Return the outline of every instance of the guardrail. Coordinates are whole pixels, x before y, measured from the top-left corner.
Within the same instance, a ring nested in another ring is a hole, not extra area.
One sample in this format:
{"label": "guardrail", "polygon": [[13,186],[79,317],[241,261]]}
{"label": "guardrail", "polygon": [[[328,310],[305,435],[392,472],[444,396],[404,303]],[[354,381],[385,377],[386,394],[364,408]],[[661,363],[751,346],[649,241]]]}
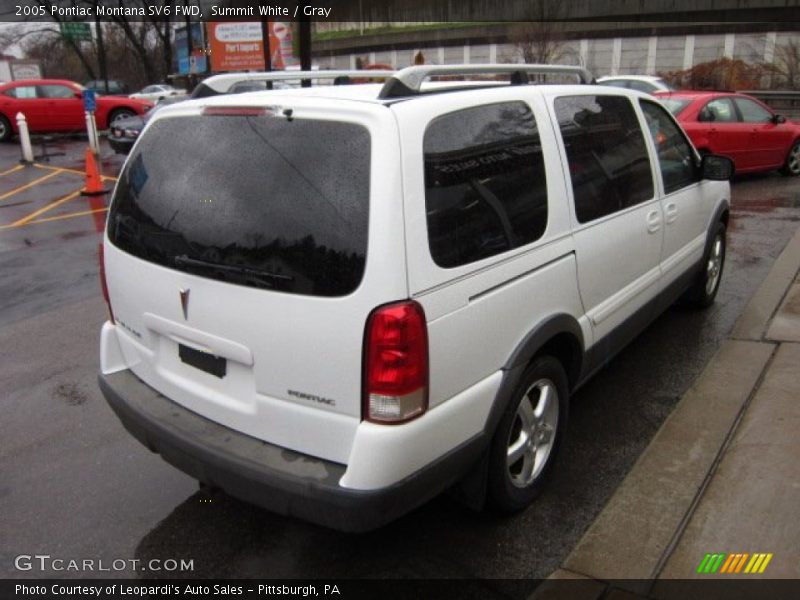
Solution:
{"label": "guardrail", "polygon": [[760,100],[772,108],[775,112],[784,116],[796,122],[800,122],[800,91],[780,90],[745,90],[743,92]]}

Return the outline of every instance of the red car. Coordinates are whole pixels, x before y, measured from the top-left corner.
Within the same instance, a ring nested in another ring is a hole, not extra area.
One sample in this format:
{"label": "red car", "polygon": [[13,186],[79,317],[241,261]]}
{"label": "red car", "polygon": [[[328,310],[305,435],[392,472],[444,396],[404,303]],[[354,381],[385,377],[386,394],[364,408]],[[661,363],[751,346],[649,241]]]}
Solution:
{"label": "red car", "polygon": [[677,91],[673,92],[656,92],[656,96],[676,117],[700,152],[724,155],[732,159],[737,173],[764,171],[779,169],[786,175],[800,176],[800,124],[792,122],[774,112],[763,103],[746,94],[708,91]]}
{"label": "red car", "polygon": [[[24,113],[30,132],[50,132],[85,131],[84,106],[81,93],[84,88],[79,84],[68,80],[39,79],[13,81],[0,85],[0,141],[9,141],[17,131],[16,115],[20,112]],[[99,129],[108,128],[113,121],[120,118],[143,114],[153,106],[150,102],[121,97],[105,96],[97,96],[96,107],[95,117]]]}

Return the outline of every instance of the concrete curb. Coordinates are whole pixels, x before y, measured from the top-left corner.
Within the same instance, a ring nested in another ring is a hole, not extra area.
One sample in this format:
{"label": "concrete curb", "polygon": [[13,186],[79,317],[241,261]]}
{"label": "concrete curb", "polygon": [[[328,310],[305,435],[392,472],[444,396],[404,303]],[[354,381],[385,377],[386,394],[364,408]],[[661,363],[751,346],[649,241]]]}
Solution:
{"label": "concrete curb", "polygon": [[[798,230],[775,262],[770,272],[741,315],[729,339],[725,341],[699,377],[680,401],[605,507],[552,579],[575,577],[607,582],[614,581],[614,586],[636,594],[647,594],[654,579],[658,577],[678,543],[714,473],[743,415],[760,384],[777,348],[776,344],[764,340],[765,332],[800,269],[800,230]],[[587,586],[585,598],[595,598],[596,588]]]}
{"label": "concrete curb", "polygon": [[747,305],[735,325],[730,338],[740,340],[753,340],[758,341],[762,339],[771,320],[780,305],[782,300],[795,277],[800,266],[800,230],[798,230],[786,246],[773,265],[769,273]]}

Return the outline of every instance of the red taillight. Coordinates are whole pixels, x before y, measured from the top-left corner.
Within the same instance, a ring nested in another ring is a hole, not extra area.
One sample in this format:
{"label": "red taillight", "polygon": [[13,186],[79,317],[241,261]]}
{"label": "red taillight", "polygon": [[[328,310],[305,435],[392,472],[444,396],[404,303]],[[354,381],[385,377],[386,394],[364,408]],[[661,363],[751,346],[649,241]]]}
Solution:
{"label": "red taillight", "polygon": [[99,270],[102,294],[107,306],[111,322],[114,323],[115,321],[108,290],[106,277],[104,255],[104,247],[101,242],[98,247]]}
{"label": "red taillight", "polygon": [[368,318],[365,335],[364,362],[364,419],[378,423],[398,423],[410,420],[425,413],[428,403],[428,346],[426,321],[422,307],[416,302],[409,301],[377,308]]}

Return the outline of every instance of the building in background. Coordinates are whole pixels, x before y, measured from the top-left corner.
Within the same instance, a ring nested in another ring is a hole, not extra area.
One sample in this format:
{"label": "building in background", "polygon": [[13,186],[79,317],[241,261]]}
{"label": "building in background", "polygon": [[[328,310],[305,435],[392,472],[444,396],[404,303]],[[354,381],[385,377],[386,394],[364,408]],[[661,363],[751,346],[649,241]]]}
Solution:
{"label": "building in background", "polygon": [[0,55],[0,82],[5,82],[13,80],[32,79],[38,79],[42,78],[42,74],[41,67],[38,61],[32,60],[19,59],[13,56],[5,55]]}
{"label": "building in background", "polygon": [[[775,63],[789,49],[800,44],[800,24],[796,23],[794,30],[784,28],[793,23],[706,23],[701,26],[684,23],[615,23],[597,22],[536,23],[540,30],[548,38],[555,60],[545,61],[586,66],[595,76],[628,74],[653,75],[688,69],[696,65],[725,57],[752,63]],[[456,26],[444,22],[439,30],[432,24],[382,24],[376,31],[367,23],[362,33],[350,23],[343,23],[342,28],[353,35],[332,34],[335,23],[319,23],[317,27],[313,48],[315,62],[331,68],[355,68],[358,59],[368,63],[384,63],[399,68],[413,64],[415,55],[422,52],[428,64],[461,64],[495,62],[523,62],[525,41],[518,33],[523,26],[520,22],[487,25],[463,23]]]}

